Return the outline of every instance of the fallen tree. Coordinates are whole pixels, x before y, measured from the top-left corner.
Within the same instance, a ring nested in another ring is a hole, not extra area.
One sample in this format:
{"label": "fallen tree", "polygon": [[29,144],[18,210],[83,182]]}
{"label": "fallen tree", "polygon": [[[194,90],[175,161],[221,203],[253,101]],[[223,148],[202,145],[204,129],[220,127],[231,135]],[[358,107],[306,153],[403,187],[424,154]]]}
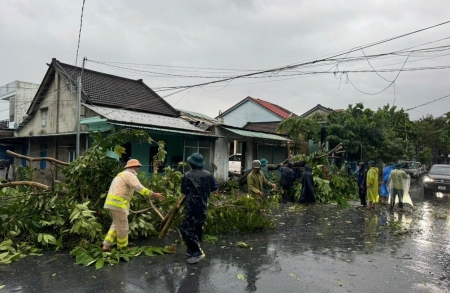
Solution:
{"label": "fallen tree", "polygon": [[[278,164],[267,164],[266,166],[269,171],[273,171],[277,170],[282,166],[288,163],[292,163],[293,168],[302,168],[308,163],[308,159],[312,163],[319,163],[323,158],[328,157],[337,158],[336,154],[346,152],[342,150],[342,143],[340,143],[334,148],[328,152],[323,151],[325,144],[322,144],[315,153],[312,154],[313,158],[306,159],[306,156],[293,162],[289,161],[294,157],[292,155],[284,161]],[[249,169],[236,180],[241,184],[244,184],[248,175],[249,175],[252,169]]]}
{"label": "fallen tree", "polygon": [[[94,264],[98,267],[102,267],[104,263],[117,263],[121,258],[126,260],[142,252],[146,255],[154,255],[175,252],[173,246],[162,248],[146,248],[133,249],[129,252],[119,252],[115,249],[108,255],[103,255],[100,249],[102,241],[111,223],[111,218],[103,207],[106,193],[112,180],[124,168],[118,161],[107,156],[106,150],[113,149],[119,154],[124,151],[120,146],[127,141],[135,141],[139,143],[157,143],[159,148],[158,161],[164,161],[164,142],[154,142],[144,131],[121,130],[103,138],[101,133],[92,134],[93,146],[71,163],[67,163],[47,157],[43,158],[34,158],[15,154],[31,163],[41,160],[50,161],[62,167],[65,180],[53,188],[33,181],[24,181],[5,183],[0,190],[0,242],[5,242],[0,247],[0,263],[8,263],[30,253],[35,253],[41,249],[54,249],[69,248],[79,264],[89,265]],[[181,181],[184,174],[167,167],[164,174],[154,174],[150,177],[144,173],[137,174],[142,184],[153,191],[163,193],[165,197],[164,201],[155,202],[136,194],[130,204],[129,226],[131,239],[137,239],[160,236],[165,237],[171,229],[176,230],[182,220],[184,197],[181,192]],[[211,224],[205,224],[205,233],[216,234],[234,232],[249,232],[273,227],[273,221],[265,215],[259,213],[260,207],[253,205],[253,199],[238,195],[217,196],[214,192],[211,196],[208,212],[211,216]],[[43,192],[36,192],[33,188],[42,188]],[[239,219],[239,226],[230,219]]]}

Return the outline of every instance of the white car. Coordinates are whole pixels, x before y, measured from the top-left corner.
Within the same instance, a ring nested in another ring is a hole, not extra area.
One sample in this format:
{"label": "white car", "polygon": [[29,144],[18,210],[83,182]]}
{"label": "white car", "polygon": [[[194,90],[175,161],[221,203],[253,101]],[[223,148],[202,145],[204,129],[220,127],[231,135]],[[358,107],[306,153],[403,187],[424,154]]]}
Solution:
{"label": "white car", "polygon": [[241,173],[241,154],[234,154],[229,157],[229,173],[240,175]]}

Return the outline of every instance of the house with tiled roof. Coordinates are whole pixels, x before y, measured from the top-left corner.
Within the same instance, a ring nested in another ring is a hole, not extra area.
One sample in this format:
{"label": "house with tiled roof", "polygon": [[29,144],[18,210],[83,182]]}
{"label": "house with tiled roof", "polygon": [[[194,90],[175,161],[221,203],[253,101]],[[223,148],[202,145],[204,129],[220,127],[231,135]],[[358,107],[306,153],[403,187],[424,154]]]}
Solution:
{"label": "house with tiled roof", "polygon": [[216,134],[224,136],[228,138],[228,151],[230,155],[237,154],[241,154],[241,164],[244,170],[250,168],[252,160],[264,158],[270,163],[279,163],[285,160],[289,155],[289,144],[291,140],[285,136],[276,132],[276,128],[279,122],[290,117],[298,117],[295,113],[281,106],[259,99],[248,96],[228,109],[222,112],[216,117],[221,123],[216,129]]}
{"label": "house with tiled roof", "polygon": [[266,122],[249,122],[241,128],[248,130],[257,131],[268,133],[278,134],[277,130],[278,124],[279,126],[280,121],[270,121]]}
{"label": "house with tiled roof", "polygon": [[[19,124],[11,141],[16,144],[15,152],[33,157],[52,157],[62,161],[72,161],[76,155],[76,142],[78,123],[77,81],[80,76],[82,84],[80,108],[80,142],[79,146],[81,155],[90,145],[88,131],[99,131],[107,133],[113,130],[128,128],[144,130],[156,141],[162,140],[166,142],[167,157],[160,171],[167,166],[177,167],[178,162],[185,161],[191,153],[198,152],[204,156],[207,170],[214,171],[214,143],[218,137],[212,133],[180,117],[180,112],[170,105],[140,79],[136,80],[108,74],[87,69],[83,69],[52,59],[47,71],[27,111],[25,119]],[[120,160],[124,162],[131,158],[138,159],[143,166],[140,171],[154,172],[153,157],[159,149],[157,145],[142,145],[131,141],[124,145],[126,152]],[[52,166],[43,161],[34,163],[32,168],[38,168],[47,173]],[[114,156],[114,152],[110,152],[110,156]]]}
{"label": "house with tiled roof", "polygon": [[243,127],[249,122],[254,122],[281,121],[290,117],[294,117],[298,116],[291,111],[278,105],[259,99],[248,96],[230,108],[220,113],[216,118],[221,120],[223,124],[236,127]]}

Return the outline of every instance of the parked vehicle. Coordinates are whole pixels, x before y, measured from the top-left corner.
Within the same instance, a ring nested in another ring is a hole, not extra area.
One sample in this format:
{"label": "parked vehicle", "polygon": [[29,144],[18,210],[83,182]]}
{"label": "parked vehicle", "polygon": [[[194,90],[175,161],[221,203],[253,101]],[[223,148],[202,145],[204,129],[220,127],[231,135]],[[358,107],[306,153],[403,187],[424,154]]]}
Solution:
{"label": "parked vehicle", "polygon": [[421,163],[416,161],[405,161],[401,163],[401,169],[407,173],[412,178],[418,179],[423,173],[423,169]]}
{"label": "parked vehicle", "polygon": [[450,165],[438,164],[432,166],[427,175],[424,176],[423,181],[423,189],[425,197],[429,197],[435,192],[439,192],[443,193],[450,192]]}
{"label": "parked vehicle", "polygon": [[241,154],[239,153],[232,155],[229,158],[229,173],[236,175],[240,175],[242,170],[241,169]]}

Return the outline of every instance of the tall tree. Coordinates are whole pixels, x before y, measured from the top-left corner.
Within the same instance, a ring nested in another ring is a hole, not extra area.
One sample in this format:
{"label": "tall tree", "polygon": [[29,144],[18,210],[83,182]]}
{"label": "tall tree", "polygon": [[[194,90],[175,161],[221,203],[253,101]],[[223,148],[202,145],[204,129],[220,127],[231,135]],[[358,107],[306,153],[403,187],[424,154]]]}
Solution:
{"label": "tall tree", "polygon": [[450,147],[450,133],[448,121],[449,121],[449,114],[445,115],[447,116],[435,117],[428,115],[420,119],[415,123],[418,130],[418,134],[413,141],[415,146],[414,150],[415,154],[419,154],[428,147],[431,152],[431,164],[446,162]]}
{"label": "tall tree", "polygon": [[278,132],[287,134],[295,143],[295,152],[305,152],[302,145],[306,143],[310,140],[317,142],[319,141],[321,127],[320,122],[324,119],[319,115],[315,115],[310,118],[292,117],[282,121],[278,126],[277,129]]}

